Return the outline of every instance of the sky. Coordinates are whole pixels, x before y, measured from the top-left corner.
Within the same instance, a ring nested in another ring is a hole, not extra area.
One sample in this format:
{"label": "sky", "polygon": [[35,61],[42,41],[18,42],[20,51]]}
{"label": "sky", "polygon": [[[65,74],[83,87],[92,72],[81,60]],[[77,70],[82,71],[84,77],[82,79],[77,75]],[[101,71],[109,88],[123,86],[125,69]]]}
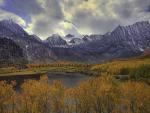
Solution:
{"label": "sky", "polygon": [[31,34],[35,34],[41,38],[41,39],[45,39],[51,35],[54,34],[59,34],[63,36],[67,34],[72,34],[77,36],[79,35],[83,35],[88,34],[86,35],[95,34],[104,34],[111,31],[116,27],[119,25],[127,25],[132,24],[139,21],[149,21],[150,19],[150,0],[0,0],[0,20],[7,19],[11,19],[13,20],[23,27],[27,32]]}

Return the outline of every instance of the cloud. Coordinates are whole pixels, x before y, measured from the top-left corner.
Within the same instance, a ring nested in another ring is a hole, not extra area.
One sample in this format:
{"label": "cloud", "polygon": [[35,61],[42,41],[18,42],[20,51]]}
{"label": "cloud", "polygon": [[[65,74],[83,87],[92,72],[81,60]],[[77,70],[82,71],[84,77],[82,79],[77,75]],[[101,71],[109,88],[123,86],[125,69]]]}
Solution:
{"label": "cloud", "polygon": [[[43,39],[47,38],[49,36],[54,33],[58,33],[62,35],[64,35],[68,34],[68,33],[77,35],[82,34],[97,34],[102,34],[112,30],[117,26],[120,24],[122,25],[126,25],[131,24],[137,21],[150,20],[149,9],[150,11],[150,1],[148,0],[4,0],[6,1],[1,3],[5,5],[2,5],[2,9],[6,11],[6,14],[11,13],[14,17],[16,21],[17,17],[22,23],[27,24],[26,30],[31,33],[33,33],[39,36]],[[5,17],[4,12],[3,14],[3,18]],[[2,16],[0,16],[1,20]]]}
{"label": "cloud", "polygon": [[42,8],[38,3],[36,0],[5,0],[4,4],[2,8],[5,10],[12,12],[19,15],[24,15],[22,14],[27,15],[32,15],[36,14],[43,13],[43,9]]}
{"label": "cloud", "polygon": [[71,14],[70,17],[71,21],[77,25],[78,27],[79,25],[80,32],[84,34],[99,33],[103,34],[104,33],[110,31],[120,24],[122,25],[126,25],[131,24],[137,21],[148,20],[150,19],[150,15],[146,15],[148,14],[144,10],[146,6],[147,8],[147,4],[150,4],[150,1],[148,0],[142,0],[142,2],[141,4],[141,0],[123,0],[125,1],[119,0],[88,0],[87,2],[79,0],[77,0],[73,3],[69,3],[71,2],[66,0],[65,3],[72,4],[72,5],[73,6],[65,8],[68,15]]}
{"label": "cloud", "polygon": [[0,4],[1,6],[4,2],[4,0],[0,0]]}
{"label": "cloud", "polygon": [[24,20],[20,17],[14,14],[0,9],[0,20],[9,19],[10,19],[10,18],[21,26],[24,27],[26,26],[26,24],[25,20]]}
{"label": "cloud", "polygon": [[146,12],[150,12],[150,5],[148,6],[147,6],[145,10]]}
{"label": "cloud", "polygon": [[40,7],[42,7],[43,11],[43,13],[33,15],[31,18],[31,23],[30,23],[28,28],[25,30],[30,31],[31,31],[36,34],[43,38],[43,39],[46,38],[51,35],[51,34],[56,32],[59,27],[59,23],[63,21],[64,19],[64,15],[63,15],[59,0],[48,0],[42,1],[44,0],[39,0],[37,1]]}

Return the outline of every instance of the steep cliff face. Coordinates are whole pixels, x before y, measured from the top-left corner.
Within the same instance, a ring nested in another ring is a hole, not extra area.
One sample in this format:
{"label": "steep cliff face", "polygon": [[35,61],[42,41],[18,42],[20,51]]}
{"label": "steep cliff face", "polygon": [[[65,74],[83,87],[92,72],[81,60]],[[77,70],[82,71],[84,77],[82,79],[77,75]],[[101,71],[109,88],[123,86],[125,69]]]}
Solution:
{"label": "steep cliff face", "polygon": [[4,20],[0,21],[0,36],[3,37],[10,37],[17,36],[24,37],[28,35],[25,31],[23,31],[25,30],[16,23],[12,21],[14,20]]}
{"label": "steep cliff face", "polygon": [[16,43],[15,44],[12,40],[4,38],[0,38],[0,67],[16,66],[25,66],[27,62],[27,59],[26,61],[25,56],[23,52],[23,48],[22,50]]}
{"label": "steep cliff face", "polygon": [[5,37],[12,40],[17,44],[23,49],[24,53],[26,53],[26,58],[27,58],[29,62],[34,63],[44,63],[53,61],[56,57],[51,50],[47,46],[42,43],[44,42],[37,40],[39,39],[36,39],[34,35],[28,35],[28,33],[24,31],[22,27],[15,23],[11,20],[2,20],[4,21],[0,21],[0,37]]}
{"label": "steep cliff face", "polygon": [[93,59],[96,55],[97,59],[103,60],[107,60],[115,58],[124,58],[129,57],[136,56],[140,54],[146,49],[150,48],[150,23],[146,21],[142,22],[138,22],[132,25],[128,26],[119,26],[109,34],[108,33],[102,36],[99,36],[99,40],[97,37],[97,39],[83,45],[78,46],[85,52],[85,50],[87,54],[89,53],[93,54]]}
{"label": "steep cliff face", "polygon": [[119,26],[113,31],[109,37],[110,37],[111,41],[115,42],[117,41],[123,43],[121,44],[126,44],[128,46],[132,49],[134,50],[143,51],[147,48],[150,47],[150,23],[147,21],[143,22],[138,22],[132,25],[124,27],[123,26]]}
{"label": "steep cliff face", "polygon": [[[141,54],[146,49],[150,48],[150,23],[147,21],[143,21],[145,22],[138,22],[132,25],[126,26],[119,26],[111,32],[108,33],[104,35],[92,35],[83,37],[83,39],[85,42],[71,47],[67,49],[66,50],[68,52],[64,52],[65,51],[64,49],[61,56],[64,58],[68,59],[68,56],[70,56],[70,59],[74,60],[75,57],[82,61],[95,62],[100,61],[100,62],[112,59],[121,58],[125,58],[137,56]],[[67,53],[65,54],[63,54],[63,53]]]}

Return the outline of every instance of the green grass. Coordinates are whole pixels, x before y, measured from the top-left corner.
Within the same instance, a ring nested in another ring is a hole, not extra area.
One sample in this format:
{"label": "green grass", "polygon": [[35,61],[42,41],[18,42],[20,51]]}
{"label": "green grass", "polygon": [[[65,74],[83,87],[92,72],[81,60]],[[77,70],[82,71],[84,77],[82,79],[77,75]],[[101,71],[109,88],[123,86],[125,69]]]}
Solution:
{"label": "green grass", "polygon": [[84,66],[72,65],[74,66],[66,65],[62,65],[60,66],[43,66],[42,68],[42,66],[34,68],[29,68],[20,70],[13,68],[6,68],[0,69],[0,76],[7,76],[22,75],[30,75],[43,74],[49,72],[59,72],[74,73],[86,73],[86,75],[89,71],[87,70],[91,70],[89,68],[83,65]]}
{"label": "green grass", "polygon": [[6,73],[2,74],[1,72],[0,76],[9,76],[22,75],[29,75],[40,74],[44,74],[45,72],[40,71],[42,72],[28,70],[22,70],[19,72]]}
{"label": "green grass", "polygon": [[150,64],[148,65],[142,65],[132,70],[131,70],[129,74],[131,79],[136,79],[137,80],[141,78],[148,78],[146,79],[150,78]]}

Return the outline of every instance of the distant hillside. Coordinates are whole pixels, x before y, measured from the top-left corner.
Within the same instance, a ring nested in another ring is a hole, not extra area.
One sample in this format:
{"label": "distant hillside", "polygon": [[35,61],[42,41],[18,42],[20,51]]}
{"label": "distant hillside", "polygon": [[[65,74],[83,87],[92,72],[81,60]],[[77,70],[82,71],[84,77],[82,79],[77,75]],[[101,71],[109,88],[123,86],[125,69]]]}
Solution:
{"label": "distant hillside", "polygon": [[27,59],[26,61],[25,56],[22,49],[16,44],[11,40],[9,39],[4,38],[0,38],[0,67],[16,66],[23,66],[27,63]]}

